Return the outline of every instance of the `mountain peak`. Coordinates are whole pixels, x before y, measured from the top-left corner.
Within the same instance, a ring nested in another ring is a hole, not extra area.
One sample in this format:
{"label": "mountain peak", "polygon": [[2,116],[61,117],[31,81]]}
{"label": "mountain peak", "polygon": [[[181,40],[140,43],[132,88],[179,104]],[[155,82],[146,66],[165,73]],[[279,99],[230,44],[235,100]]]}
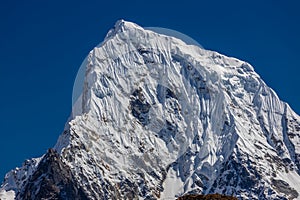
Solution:
{"label": "mountain peak", "polygon": [[[5,178],[0,195],[12,191],[16,194],[38,194],[38,191],[23,191],[27,188],[34,188],[32,184],[33,176],[40,180],[48,176],[48,182],[55,191],[69,191],[72,195],[79,194],[74,188],[80,188],[80,194],[89,199],[173,199],[188,194],[203,194],[216,193],[235,196],[240,199],[294,199],[299,197],[300,187],[300,117],[270,89],[248,63],[191,45],[187,45],[178,39],[145,30],[133,23],[120,20],[109,32],[103,43],[91,51],[84,62],[85,78],[83,86],[82,99],[78,104],[80,112],[68,121],[64,131],[59,138],[55,148],[59,154],[49,150],[45,157],[26,162],[22,168],[13,170]],[[62,171],[62,175],[71,185],[69,190],[55,182],[60,179],[49,172],[54,171]]]}
{"label": "mountain peak", "polygon": [[141,30],[141,27],[136,24],[132,22],[126,21],[122,19],[121,19],[117,21],[114,26],[115,30],[129,28],[140,28]]}
{"label": "mountain peak", "polygon": [[113,29],[109,30],[109,31],[106,36],[106,37],[105,41],[106,40],[112,37],[118,33],[123,32],[130,29],[139,29],[144,30],[141,27],[136,24],[132,22],[126,21],[122,19],[119,20],[115,23],[115,24]]}

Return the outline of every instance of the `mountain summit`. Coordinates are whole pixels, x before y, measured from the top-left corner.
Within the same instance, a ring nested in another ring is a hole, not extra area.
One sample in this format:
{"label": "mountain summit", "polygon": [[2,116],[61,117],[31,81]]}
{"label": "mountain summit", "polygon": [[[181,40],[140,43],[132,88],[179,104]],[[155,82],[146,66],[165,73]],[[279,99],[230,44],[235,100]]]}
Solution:
{"label": "mountain summit", "polygon": [[248,63],[191,45],[187,45],[180,39],[146,30],[136,24],[121,20],[110,30],[102,43],[91,51],[85,60],[85,77],[82,92],[74,106],[73,112],[54,148],[49,150],[42,158],[26,160],[22,166],[7,173],[0,190],[0,198],[36,199],[174,199],[186,194],[204,194],[217,193],[235,196],[240,199],[300,199],[300,117],[270,89]]}

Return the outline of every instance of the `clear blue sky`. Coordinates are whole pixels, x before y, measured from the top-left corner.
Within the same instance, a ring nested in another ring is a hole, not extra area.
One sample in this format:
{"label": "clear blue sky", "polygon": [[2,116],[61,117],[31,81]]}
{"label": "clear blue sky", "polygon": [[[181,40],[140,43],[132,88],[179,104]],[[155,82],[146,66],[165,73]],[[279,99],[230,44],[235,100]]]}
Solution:
{"label": "clear blue sky", "polygon": [[56,0],[46,1],[35,0],[19,1],[2,0],[0,6],[0,89],[1,93],[0,104],[0,180],[7,171],[21,165],[26,158],[41,156],[48,148],[53,147],[66,122],[71,110],[72,94],[73,83],[78,69],[84,58],[92,48],[102,41],[107,31],[114,25],[115,21],[122,18],[149,27],[162,27],[176,30],[186,34],[199,42],[204,48],[212,50],[250,62],[265,81],[270,86],[275,90],[282,100],[287,101],[296,112],[300,113],[299,93],[300,51],[300,6],[297,1],[255,0],[247,2],[243,1],[190,1],[162,0],[140,1],[97,1],[93,0],[81,1],[60,1]]}

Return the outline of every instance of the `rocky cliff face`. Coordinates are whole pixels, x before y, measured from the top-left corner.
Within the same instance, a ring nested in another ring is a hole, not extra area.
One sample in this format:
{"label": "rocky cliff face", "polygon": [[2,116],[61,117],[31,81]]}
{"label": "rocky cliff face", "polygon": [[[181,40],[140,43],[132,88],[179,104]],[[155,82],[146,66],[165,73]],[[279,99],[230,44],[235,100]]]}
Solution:
{"label": "rocky cliff face", "polygon": [[17,198],[28,197],[65,198],[80,199],[173,199],[185,194],[198,193],[218,193],[236,196],[240,199],[298,199],[300,190],[300,119],[286,103],[282,102],[254,71],[253,67],[248,63],[191,45],[187,45],[179,39],[155,33],[130,22],[119,21],[100,45],[92,50],[85,60],[84,65],[86,71],[82,94],[77,101],[75,111],[54,148],[58,153],[50,150],[42,159],[34,159],[24,164],[22,168],[14,170],[7,174],[2,187],[2,195],[14,193]]}
{"label": "rocky cliff face", "polygon": [[16,196],[17,199],[68,199],[72,200],[79,199],[88,199],[84,192],[80,186],[76,181],[73,176],[69,167],[65,164],[62,161],[59,154],[53,149],[49,149],[40,162],[37,168],[30,178],[28,178],[22,189]]}

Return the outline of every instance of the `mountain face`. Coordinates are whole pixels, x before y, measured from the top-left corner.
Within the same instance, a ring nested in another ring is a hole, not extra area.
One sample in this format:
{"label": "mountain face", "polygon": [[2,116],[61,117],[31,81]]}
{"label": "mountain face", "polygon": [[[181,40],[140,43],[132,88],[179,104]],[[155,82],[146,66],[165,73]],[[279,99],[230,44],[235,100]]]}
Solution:
{"label": "mountain face", "polygon": [[43,157],[25,161],[22,167],[14,169],[5,176],[0,193],[0,198],[35,199],[174,199],[185,194],[204,194],[217,193],[236,196],[240,199],[300,199],[300,117],[270,89],[248,63],[187,44],[176,38],[159,34],[142,28],[135,24],[120,20],[108,33],[104,41],[90,52],[84,63],[86,71],[82,94],[75,105],[72,115],[54,148],[49,150]]}

